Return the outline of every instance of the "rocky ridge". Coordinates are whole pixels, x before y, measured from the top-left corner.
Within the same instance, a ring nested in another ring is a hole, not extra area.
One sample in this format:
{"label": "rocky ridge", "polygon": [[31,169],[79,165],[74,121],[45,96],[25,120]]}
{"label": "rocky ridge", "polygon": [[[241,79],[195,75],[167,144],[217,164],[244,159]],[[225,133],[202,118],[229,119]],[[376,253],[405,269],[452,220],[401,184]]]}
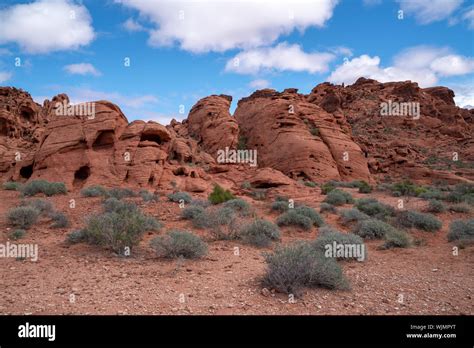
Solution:
{"label": "rocky ridge", "polygon": [[[415,181],[443,180],[451,183],[474,180],[474,150],[473,129],[474,111],[457,107],[453,101],[454,93],[446,87],[421,88],[412,81],[383,83],[361,77],[357,82],[347,87],[322,82],[307,95],[298,93],[297,89],[287,89],[281,92],[269,89],[260,90],[239,101],[233,116],[229,112],[232,96],[214,95],[199,100],[189,112],[187,119],[164,126],[155,122],[134,121],[130,123],[118,106],[107,101],[95,101],[93,118],[76,111],[66,114],[58,112],[58,104],[70,105],[67,95],[61,94],[39,105],[24,91],[11,87],[0,87],[0,181],[40,179],[65,182],[69,189],[79,189],[86,185],[100,184],[108,186],[135,186],[151,188],[177,188],[192,192],[207,192],[215,182],[237,191],[243,182],[248,181],[261,188],[294,184],[300,181],[354,180],[379,181],[385,178],[409,178]],[[258,150],[258,167],[254,168],[244,163],[229,164],[217,163],[217,152],[226,148],[237,150]],[[419,117],[381,116],[381,103],[407,103],[419,103]]]}

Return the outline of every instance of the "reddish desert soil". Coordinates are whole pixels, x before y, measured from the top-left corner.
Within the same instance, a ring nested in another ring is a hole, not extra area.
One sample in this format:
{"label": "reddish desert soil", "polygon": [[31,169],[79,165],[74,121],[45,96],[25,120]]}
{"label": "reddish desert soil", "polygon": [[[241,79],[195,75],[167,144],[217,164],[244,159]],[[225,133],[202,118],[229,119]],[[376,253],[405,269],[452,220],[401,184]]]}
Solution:
{"label": "reddish desert soil", "polygon": [[[70,231],[84,226],[84,218],[88,215],[100,211],[101,198],[81,198],[79,193],[46,198],[53,203],[57,209],[66,213],[71,221],[71,227],[64,229],[50,229],[48,220],[44,220],[32,227],[24,238],[15,243],[38,243],[39,257],[37,262],[7,258],[0,259],[0,313],[5,314],[289,314],[343,315],[368,314],[474,314],[472,295],[474,250],[472,246],[459,250],[459,256],[452,255],[453,244],[447,242],[446,236],[450,220],[462,218],[466,220],[467,215],[446,213],[438,215],[443,222],[443,229],[435,233],[412,231],[412,235],[425,240],[427,244],[406,249],[376,250],[382,241],[367,241],[369,258],[363,262],[342,262],[343,269],[351,284],[351,291],[336,291],[317,288],[305,290],[302,296],[291,303],[286,295],[263,290],[258,281],[266,267],[262,253],[271,251],[275,247],[260,249],[233,241],[217,241],[209,243],[209,254],[203,259],[178,261],[158,259],[148,245],[151,238],[171,228],[185,228],[204,237],[209,237],[206,231],[192,228],[190,223],[179,219],[179,205],[167,201],[162,195],[159,203],[143,203],[140,198],[134,199],[146,213],[162,221],[165,227],[159,233],[148,233],[129,258],[119,257],[106,250],[84,244],[67,245],[63,242]],[[0,191],[0,243],[7,243],[9,230],[5,217],[6,211],[20,202],[19,193],[10,191]],[[307,232],[285,227],[282,231],[282,245],[301,239],[314,239],[318,234],[317,228]],[[318,188],[303,188],[295,200],[317,208],[324,197]],[[277,215],[269,212],[268,202],[251,201],[258,214],[274,221]],[[405,204],[407,208],[421,209],[425,203],[412,197]],[[398,198],[388,197],[379,193],[369,195],[395,206]],[[344,230],[338,223],[337,215],[324,213],[327,223]],[[68,203],[71,198],[76,199],[76,209],[70,209]],[[356,197],[367,196],[348,189]],[[236,247],[240,255],[235,255]]]}

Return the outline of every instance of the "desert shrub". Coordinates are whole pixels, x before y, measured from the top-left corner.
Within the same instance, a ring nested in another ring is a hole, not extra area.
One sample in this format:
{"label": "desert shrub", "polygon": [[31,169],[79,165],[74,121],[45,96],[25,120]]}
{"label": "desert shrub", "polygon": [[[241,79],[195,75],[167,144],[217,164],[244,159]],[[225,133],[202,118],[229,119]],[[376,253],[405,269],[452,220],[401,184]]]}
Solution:
{"label": "desert shrub", "polygon": [[223,207],[223,206],[216,209],[211,209],[210,212],[210,220],[211,220],[213,224],[217,224],[219,225],[227,223],[230,219],[235,216],[235,210],[229,207]]}
{"label": "desert shrub", "polygon": [[464,203],[460,203],[456,204],[450,205],[448,209],[453,212],[462,213],[470,213],[471,211],[471,209],[469,205]]}
{"label": "desert shrub", "polygon": [[186,192],[177,192],[170,194],[167,196],[170,201],[176,202],[181,203],[179,202],[190,203],[192,200],[192,198],[190,194]]}
{"label": "desert shrub", "polygon": [[297,206],[294,210],[297,214],[305,216],[311,219],[312,223],[318,227],[324,225],[324,221],[323,219],[318,212],[312,208],[304,205],[300,205],[302,206]]}
{"label": "desert shrub", "polygon": [[2,184],[2,188],[5,190],[20,191],[22,186],[21,183],[16,182],[12,181],[8,181]]}
{"label": "desert shrub", "polygon": [[65,184],[61,182],[50,182],[43,180],[33,180],[28,183],[22,187],[22,191],[21,191],[24,196],[33,196],[39,193],[43,193],[47,196],[52,196],[58,194],[63,194],[67,193],[67,190]]}
{"label": "desert shrub", "polygon": [[425,192],[419,194],[418,197],[424,199],[443,199],[444,197],[444,195],[440,190],[432,188],[427,188],[429,189]]}
{"label": "desert shrub", "polygon": [[239,150],[243,150],[247,149],[247,144],[248,138],[242,135],[240,137],[239,135],[237,147]]}
{"label": "desert shrub", "polygon": [[326,183],[321,186],[321,193],[325,195],[329,194],[328,193],[336,188],[333,184],[329,183]]}
{"label": "desert shrub", "polygon": [[276,225],[269,221],[262,219],[255,219],[254,221],[244,226],[239,232],[239,236],[243,242],[249,244],[259,247],[265,247],[269,245],[273,241],[280,239],[280,233],[279,229]]}
{"label": "desert shrub", "polygon": [[[342,244],[346,246],[353,246],[356,248],[352,250],[352,255],[343,255],[337,257],[338,260],[343,259],[351,259],[351,258],[364,260],[366,258],[367,254],[363,239],[361,237],[351,233],[343,233],[338,231],[334,229],[332,229],[320,234],[316,240],[312,244],[315,249],[321,253],[325,254],[328,245],[331,245],[331,249],[334,242],[340,245]],[[358,249],[357,245],[364,245],[363,250],[365,255],[359,255],[354,251]]]}
{"label": "desert shrub", "polygon": [[26,231],[23,229],[15,229],[9,233],[9,238],[13,240],[17,240],[22,238],[26,235]]}
{"label": "desert shrub", "polygon": [[433,232],[439,230],[442,226],[441,221],[437,219],[434,215],[426,213],[421,213],[414,211],[404,211],[399,213],[398,218],[398,223],[403,226],[409,228],[414,227],[426,231]]}
{"label": "desert shrub", "polygon": [[68,218],[64,213],[60,212],[53,212],[49,215],[53,223],[51,226],[51,228],[63,228],[68,227],[70,223]]}
{"label": "desert shrub", "polygon": [[96,197],[105,196],[107,195],[107,191],[103,186],[99,185],[93,185],[95,186],[90,186],[85,188],[81,190],[81,195],[85,197]]}
{"label": "desert shrub", "polygon": [[287,201],[273,201],[271,205],[271,210],[280,212],[284,212],[288,210],[289,208],[289,202]]}
{"label": "desert shrub", "polygon": [[337,213],[337,208],[331,204],[323,202],[320,205],[320,213],[324,212]]}
{"label": "desert shrub", "polygon": [[345,209],[341,211],[340,212],[340,218],[343,224],[346,225],[350,223],[358,222],[364,220],[366,220],[370,218],[368,215],[362,212],[355,208],[351,209]]}
{"label": "desert shrub", "polygon": [[152,216],[144,215],[144,227],[145,231],[151,231],[156,232],[160,230],[163,226],[163,224],[153,217]]}
{"label": "desert shrub", "polygon": [[310,129],[310,133],[314,136],[319,136],[320,134],[319,129],[317,127],[313,126]]}
{"label": "desert shrub", "polygon": [[203,214],[205,213],[205,209],[203,207],[196,205],[190,205],[182,210],[181,215],[182,218],[185,219],[191,220],[197,217],[198,215]]}
{"label": "desert shrub", "polygon": [[456,240],[463,240],[474,239],[474,219],[467,220],[454,220],[450,225],[449,231],[447,237],[449,242]]}
{"label": "desert shrub", "polygon": [[248,204],[245,200],[239,198],[233,199],[226,201],[222,206],[230,208],[244,216],[245,216],[249,215],[251,211],[251,207],[249,203]]}
{"label": "desert shrub", "polygon": [[318,231],[318,236],[322,236],[326,234],[340,232],[340,231],[333,227],[328,225],[323,225],[325,226],[320,227]]}
{"label": "desert shrub", "polygon": [[150,201],[158,202],[159,200],[159,196],[156,194],[150,192],[147,190],[144,189],[140,190],[139,193],[138,193],[144,202],[152,202]]}
{"label": "desert shrub", "polygon": [[22,206],[10,209],[7,214],[7,219],[10,224],[21,229],[29,229],[37,220],[40,215],[40,211],[33,207],[29,206]]}
{"label": "desert shrub", "polygon": [[208,227],[210,227],[210,233],[215,240],[231,240],[237,238],[239,221],[237,220],[235,211],[229,207],[222,207],[213,210],[212,209],[208,216]]}
{"label": "desert shrub", "polygon": [[463,202],[465,202],[470,205],[474,206],[474,194],[472,193],[470,194],[464,195],[463,198]]}
{"label": "desert shrub", "polygon": [[450,202],[457,203],[459,203],[464,202],[474,206],[474,184],[465,183],[461,183],[461,184],[456,185],[450,193],[446,196],[446,200]]}
{"label": "desert shrub", "polygon": [[402,196],[403,195],[409,195],[414,196],[416,195],[415,190],[417,186],[410,181],[408,180],[404,180],[404,181],[393,184],[391,188],[392,192],[400,192]]}
{"label": "desert shrub", "polygon": [[266,200],[267,196],[267,189],[255,189],[251,191],[250,195],[256,200],[263,201],[261,200]]}
{"label": "desert shrub", "polygon": [[349,182],[333,180],[331,180],[327,182],[327,183],[335,187],[354,188],[359,188],[361,183],[362,182],[357,180]]}
{"label": "desert shrub", "polygon": [[[211,223],[211,218],[207,211],[204,209],[200,210],[194,210],[193,212],[193,216],[191,220],[193,227],[198,228],[206,228],[211,227],[212,221]],[[187,213],[191,215],[191,212]]]}
{"label": "desert shrub", "polygon": [[388,183],[379,183],[381,184],[377,184],[376,189],[378,191],[391,191],[392,185]]}
{"label": "desert shrub", "polygon": [[363,220],[358,223],[355,227],[353,232],[357,235],[365,239],[378,239],[384,237],[384,235],[390,231],[396,230],[394,227],[382,221],[375,219],[369,219],[367,220]]}
{"label": "desert shrub", "polygon": [[221,185],[216,184],[208,198],[211,203],[213,204],[217,204],[225,202],[231,200],[235,199],[235,196],[228,190],[226,190],[220,186]]}
{"label": "desert shrub", "polygon": [[73,244],[84,242],[86,238],[86,236],[84,232],[84,230],[75,230],[66,235],[66,243]]}
{"label": "desert shrub", "polygon": [[354,202],[354,201],[351,195],[347,192],[338,189],[334,189],[329,192],[326,197],[324,201],[326,203],[328,203],[337,206],[345,204],[350,204]]}
{"label": "desert shrub", "polygon": [[446,205],[441,201],[433,199],[431,199],[428,204],[427,211],[429,212],[436,213],[440,213],[446,211]]}
{"label": "desert shrub", "polygon": [[133,246],[137,245],[146,231],[157,231],[161,226],[156,220],[150,217],[146,216],[138,209],[132,209],[118,209],[98,215],[95,215],[89,218],[86,228],[84,230],[84,239],[90,244],[97,245],[111,249],[119,254],[123,254],[125,247],[132,249]]}
{"label": "desert shrub", "polygon": [[288,196],[277,195],[275,198],[275,201],[280,202],[289,202],[290,197]]}
{"label": "desert shrub", "polygon": [[368,193],[372,192],[372,186],[370,186],[367,182],[363,181],[360,181],[359,188],[359,193]]}
{"label": "desert shrub", "polygon": [[41,213],[39,214],[48,214],[52,212],[53,212],[54,208],[51,202],[41,199],[34,199],[32,200],[22,201],[21,204],[23,206],[28,206],[32,207],[36,209]]}
{"label": "desert shrub", "polygon": [[292,226],[290,225],[298,226],[306,230],[310,230],[313,224],[313,221],[309,217],[302,215],[295,211],[295,209],[291,209],[281,215],[277,218],[276,222],[278,226]]}
{"label": "desert shrub", "polygon": [[409,236],[406,232],[398,230],[394,228],[395,229],[390,229],[385,233],[384,238],[385,242],[384,243],[381,247],[381,249],[402,248],[406,248],[410,246],[411,244],[411,240]]}
{"label": "desert shrub", "polygon": [[357,200],[355,205],[357,209],[366,214],[372,217],[375,217],[381,219],[385,219],[389,216],[394,215],[395,211],[391,206],[381,203],[373,198],[362,198]]}
{"label": "desert shrub", "polygon": [[300,242],[278,248],[274,253],[269,254],[265,254],[265,260],[267,264],[267,269],[262,281],[263,286],[285,293],[292,294],[299,296],[302,288],[307,287],[322,287],[332,289],[348,289],[348,283],[335,259],[329,258],[325,258],[321,252],[316,252],[310,243],[303,242]]}
{"label": "desert shrub", "polygon": [[135,197],[136,195],[134,191],[128,188],[113,188],[109,190],[108,190],[106,194],[106,197],[113,198],[120,200],[123,198],[130,197]]}
{"label": "desert shrub", "polygon": [[138,207],[135,203],[131,202],[122,201],[116,198],[111,197],[111,198],[106,199],[102,204],[105,212],[114,212],[118,213],[127,212],[133,212],[138,211]]}
{"label": "desert shrub", "polygon": [[421,186],[416,186],[414,190],[414,196],[418,196],[426,193],[430,190],[428,188]]}
{"label": "desert shrub", "polygon": [[245,181],[241,184],[240,188],[241,187],[243,189],[251,189],[252,187],[253,186],[249,183],[251,182]]}
{"label": "desert shrub", "polygon": [[311,188],[317,187],[317,184],[311,181],[304,181],[304,185],[308,187],[313,187]]}
{"label": "desert shrub", "polygon": [[191,205],[195,206],[199,206],[203,208],[206,208],[210,206],[210,202],[207,200],[197,199],[193,199],[190,204]]}
{"label": "desert shrub", "polygon": [[154,250],[158,257],[169,258],[176,258],[181,257],[191,259],[195,259],[200,258],[207,254],[207,244],[198,236],[186,231],[172,230],[165,235],[156,237],[151,241],[150,245]]}

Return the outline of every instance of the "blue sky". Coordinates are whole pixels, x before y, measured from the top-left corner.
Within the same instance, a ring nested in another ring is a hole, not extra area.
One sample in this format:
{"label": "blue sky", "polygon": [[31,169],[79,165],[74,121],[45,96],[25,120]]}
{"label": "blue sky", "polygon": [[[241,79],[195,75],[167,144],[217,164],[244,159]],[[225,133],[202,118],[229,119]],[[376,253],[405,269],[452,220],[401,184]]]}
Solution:
{"label": "blue sky", "polygon": [[[474,105],[474,2],[466,0],[308,0],[301,1],[277,0],[270,1],[158,0],[52,0],[25,1],[1,0],[0,8],[0,84],[21,88],[29,92],[38,103],[59,93],[67,93],[73,102],[107,99],[118,104],[130,120],[137,119],[153,120],[167,124],[171,118],[183,119],[196,100],[211,94],[229,94],[234,97],[232,111],[239,99],[261,88],[281,89],[294,87],[307,94],[317,84],[325,81],[350,84],[360,75],[381,81],[408,80],[418,81],[422,87],[445,85],[455,90],[458,105]],[[184,115],[178,112],[184,104]]]}

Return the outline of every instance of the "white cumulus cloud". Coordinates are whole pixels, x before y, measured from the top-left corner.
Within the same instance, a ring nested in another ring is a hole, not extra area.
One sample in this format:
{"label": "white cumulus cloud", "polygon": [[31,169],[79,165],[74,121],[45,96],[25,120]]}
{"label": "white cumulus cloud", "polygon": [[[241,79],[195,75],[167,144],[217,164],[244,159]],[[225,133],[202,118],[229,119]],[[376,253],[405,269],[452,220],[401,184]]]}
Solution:
{"label": "white cumulus cloud", "polygon": [[23,4],[19,4],[0,9],[0,44],[11,43],[17,43],[23,51],[30,53],[46,53],[54,51],[77,49],[82,46],[87,45],[94,39],[95,35],[90,14],[85,6],[76,3],[71,0],[39,0],[34,2]]}
{"label": "white cumulus cloud", "polygon": [[93,101],[100,100],[107,100],[112,102],[122,107],[127,107],[133,109],[137,109],[142,108],[153,105],[158,103],[158,97],[151,95],[125,95],[120,93],[114,92],[109,92],[103,91],[87,88],[71,88],[68,94],[70,98],[71,103],[75,104],[80,103]]}
{"label": "white cumulus cloud", "polygon": [[151,22],[155,26],[150,31],[149,44],[153,46],[170,46],[176,43],[184,50],[199,53],[212,51],[221,52],[234,48],[247,49],[265,45],[270,45],[282,35],[288,34],[295,30],[303,31],[309,27],[321,27],[332,17],[333,11],[339,0],[302,0],[298,1],[284,0],[260,0],[248,1],[213,0],[201,1],[177,0],[173,1],[165,0],[115,0],[116,3],[138,10],[140,15]]}
{"label": "white cumulus cloud", "polygon": [[462,107],[474,108],[474,84],[472,81],[471,83],[459,84],[454,85],[451,87],[455,93],[455,95],[454,99],[456,103],[457,106]]}
{"label": "white cumulus cloud", "polygon": [[373,6],[380,5],[382,2],[382,0],[363,0],[364,5],[367,6]]}
{"label": "white cumulus cloud", "polygon": [[225,70],[231,72],[242,74],[254,74],[267,71],[280,71],[307,72],[311,73],[326,72],[329,64],[336,56],[331,53],[307,53],[303,51],[299,45],[295,44],[291,45],[287,43],[283,42],[274,47],[266,47],[247,50],[239,53],[233,58],[229,60],[226,64]]}
{"label": "white cumulus cloud", "polygon": [[249,87],[257,89],[264,89],[269,87],[270,86],[270,82],[268,80],[262,79],[257,79],[255,80],[254,80],[249,83]]}
{"label": "white cumulus cloud", "polygon": [[12,74],[8,72],[6,72],[0,71],[0,83],[3,83],[9,80],[12,76]]}
{"label": "white cumulus cloud", "polygon": [[129,18],[123,23],[123,27],[128,31],[133,32],[142,31],[146,30],[140,23],[131,18]]}
{"label": "white cumulus cloud", "polygon": [[469,29],[474,29],[474,5],[472,6],[471,6],[466,10],[462,16],[462,19],[466,21]]}
{"label": "white cumulus cloud", "polygon": [[450,17],[462,4],[464,0],[397,0],[400,5],[400,9],[404,11],[405,14],[415,16],[416,20],[421,24],[428,24],[432,22],[444,20]]}
{"label": "white cumulus cloud", "polygon": [[67,72],[71,74],[86,75],[100,76],[101,74],[92,64],[88,63],[78,63],[76,64],[71,64],[64,67],[64,68]]}
{"label": "white cumulus cloud", "polygon": [[440,48],[425,46],[417,46],[403,51],[395,57],[393,65],[386,67],[381,66],[380,58],[377,56],[362,55],[351,60],[347,60],[344,64],[338,66],[328,77],[328,81],[335,83],[341,83],[352,84],[360,77],[372,78],[382,82],[411,80],[417,82],[424,87],[432,86],[436,84],[441,77],[465,75],[474,72],[474,59],[454,54],[447,48]]}

